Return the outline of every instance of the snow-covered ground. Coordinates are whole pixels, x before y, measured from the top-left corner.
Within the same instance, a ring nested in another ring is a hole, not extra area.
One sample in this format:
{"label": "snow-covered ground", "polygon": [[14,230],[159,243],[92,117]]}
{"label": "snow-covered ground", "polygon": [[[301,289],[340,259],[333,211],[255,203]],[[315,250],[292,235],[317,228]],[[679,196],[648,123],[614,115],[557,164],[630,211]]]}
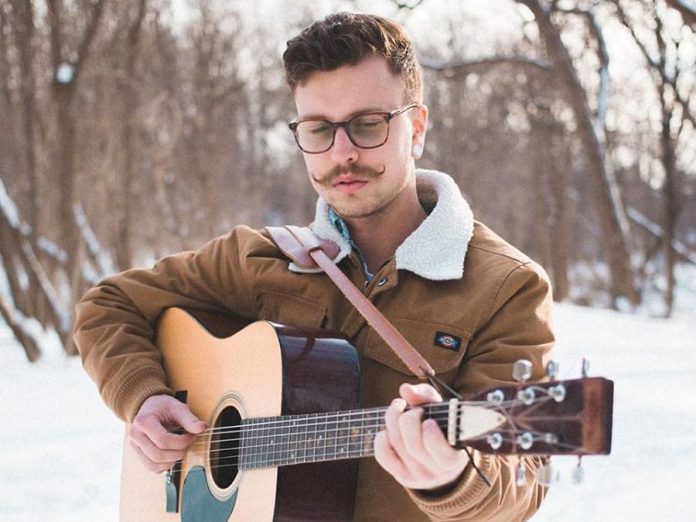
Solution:
{"label": "snow-covered ground", "polygon": [[[584,458],[584,482],[576,486],[570,476],[576,460],[558,457],[554,461],[562,480],[554,485],[534,521],[684,521],[696,519],[696,311],[682,312],[674,319],[665,320],[560,304],[555,311],[558,337],[557,358],[561,363],[561,378],[578,377],[583,355],[592,361],[590,373],[615,379],[615,406],[613,450],[611,456]],[[0,520],[17,522],[43,520],[60,521],[116,521],[117,513],[122,426],[101,403],[94,385],[83,373],[78,360],[49,357],[35,365],[28,364],[6,328],[0,327],[0,359],[3,368],[0,389]]]}

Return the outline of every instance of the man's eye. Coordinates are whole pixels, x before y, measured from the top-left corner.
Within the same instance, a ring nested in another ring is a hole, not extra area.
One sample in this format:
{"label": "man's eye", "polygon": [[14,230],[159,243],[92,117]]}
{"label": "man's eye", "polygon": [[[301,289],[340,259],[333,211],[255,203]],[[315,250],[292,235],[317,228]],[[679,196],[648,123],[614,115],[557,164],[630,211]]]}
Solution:
{"label": "man's eye", "polygon": [[351,126],[355,129],[365,129],[363,130],[373,129],[380,126],[384,123],[384,119],[376,117],[362,117],[352,121]]}
{"label": "man's eye", "polygon": [[319,135],[328,133],[332,130],[332,126],[326,122],[320,121],[315,122],[305,122],[306,130],[312,134]]}

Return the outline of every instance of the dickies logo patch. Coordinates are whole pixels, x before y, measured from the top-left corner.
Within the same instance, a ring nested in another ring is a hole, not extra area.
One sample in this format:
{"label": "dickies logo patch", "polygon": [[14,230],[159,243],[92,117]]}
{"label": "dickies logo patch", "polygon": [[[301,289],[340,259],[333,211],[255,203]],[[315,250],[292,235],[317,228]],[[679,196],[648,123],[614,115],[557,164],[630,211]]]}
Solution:
{"label": "dickies logo patch", "polygon": [[443,348],[454,351],[459,351],[462,343],[461,337],[456,336],[444,332],[438,331],[435,336],[434,344]]}

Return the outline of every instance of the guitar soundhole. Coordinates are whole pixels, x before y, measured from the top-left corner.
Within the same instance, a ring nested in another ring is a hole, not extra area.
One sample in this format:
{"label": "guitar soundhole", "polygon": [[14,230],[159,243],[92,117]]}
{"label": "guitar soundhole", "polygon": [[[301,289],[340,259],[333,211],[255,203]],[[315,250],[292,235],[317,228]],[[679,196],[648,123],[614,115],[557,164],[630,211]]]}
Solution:
{"label": "guitar soundhole", "polygon": [[211,441],[210,454],[210,468],[212,477],[216,485],[222,489],[228,488],[234,481],[238,473],[239,447],[240,433],[234,428],[240,425],[241,417],[237,409],[233,407],[227,407],[222,410],[215,423],[215,430]]}

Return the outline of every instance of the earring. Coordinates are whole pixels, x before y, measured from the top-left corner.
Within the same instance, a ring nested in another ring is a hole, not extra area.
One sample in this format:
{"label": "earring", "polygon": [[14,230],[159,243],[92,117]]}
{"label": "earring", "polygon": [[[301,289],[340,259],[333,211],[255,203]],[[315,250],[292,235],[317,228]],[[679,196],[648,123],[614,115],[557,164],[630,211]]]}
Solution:
{"label": "earring", "polygon": [[418,159],[420,158],[423,152],[423,146],[420,144],[414,144],[412,148],[413,155]]}

